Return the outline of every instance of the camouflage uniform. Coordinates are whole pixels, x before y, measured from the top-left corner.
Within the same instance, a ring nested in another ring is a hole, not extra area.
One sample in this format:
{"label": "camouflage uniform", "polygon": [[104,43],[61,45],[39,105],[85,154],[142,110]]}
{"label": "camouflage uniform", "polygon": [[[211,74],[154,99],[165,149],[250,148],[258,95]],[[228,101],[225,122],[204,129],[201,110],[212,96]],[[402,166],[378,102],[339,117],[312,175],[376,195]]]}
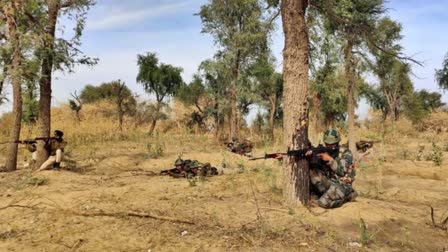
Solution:
{"label": "camouflage uniform", "polygon": [[353,164],[353,158],[352,154],[349,150],[345,150],[340,157],[338,157],[329,162],[328,165],[331,169],[330,186],[326,192],[321,196],[317,202],[320,207],[327,208],[335,208],[340,207],[344,203],[352,200],[356,197],[356,193],[352,187],[352,183],[355,177],[355,172]]}
{"label": "camouflage uniform", "polygon": [[[356,193],[353,189],[352,184],[354,180],[355,174],[353,162],[353,156],[349,149],[342,151],[340,156],[333,156],[333,159],[327,163],[322,162],[312,163],[310,166],[310,180],[312,190],[320,197],[316,204],[324,208],[335,208],[340,206],[344,203],[353,199],[356,197]],[[340,137],[336,130],[329,130],[324,133],[324,142],[327,144],[338,144],[340,141]]]}

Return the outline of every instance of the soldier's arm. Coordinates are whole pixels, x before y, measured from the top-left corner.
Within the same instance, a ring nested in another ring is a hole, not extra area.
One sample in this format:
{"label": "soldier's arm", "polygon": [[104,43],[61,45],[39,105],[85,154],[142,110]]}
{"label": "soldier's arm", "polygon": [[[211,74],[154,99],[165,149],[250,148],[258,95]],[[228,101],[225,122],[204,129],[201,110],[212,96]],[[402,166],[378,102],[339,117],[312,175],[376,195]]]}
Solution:
{"label": "soldier's arm", "polygon": [[344,176],[352,164],[353,162],[353,157],[351,153],[349,151],[345,151],[342,155],[342,156],[331,160],[328,164],[331,169],[339,176]]}

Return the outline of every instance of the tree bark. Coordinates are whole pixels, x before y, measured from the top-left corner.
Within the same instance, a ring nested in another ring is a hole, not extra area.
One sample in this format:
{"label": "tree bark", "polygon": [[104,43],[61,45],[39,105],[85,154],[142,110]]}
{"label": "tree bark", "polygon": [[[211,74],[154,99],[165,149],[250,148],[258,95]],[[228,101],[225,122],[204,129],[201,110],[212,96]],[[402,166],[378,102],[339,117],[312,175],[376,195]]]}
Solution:
{"label": "tree bark", "polygon": [[278,99],[277,94],[269,99],[270,104],[269,115],[269,137],[272,142],[274,139],[274,124],[275,116],[277,109],[277,107]]}
{"label": "tree bark", "polygon": [[345,50],[345,73],[347,84],[347,98],[348,120],[348,142],[350,151],[354,154],[356,153],[355,125],[355,88],[354,73],[353,58],[353,54],[352,50],[353,48],[353,43],[349,40],[347,43]]}
{"label": "tree bark", "polygon": [[157,120],[158,120],[161,106],[161,102],[158,101],[156,105],[156,109],[154,117],[151,123],[150,129],[149,130],[148,135],[152,136],[156,126]]}
{"label": "tree bark", "polygon": [[6,14],[6,18],[11,41],[10,42],[12,46],[13,50],[12,63],[9,71],[12,82],[13,88],[13,127],[10,133],[10,138],[9,138],[11,142],[8,146],[5,167],[5,171],[13,171],[17,169],[17,163],[18,143],[13,143],[19,140],[20,136],[22,115],[22,101],[21,78],[21,63],[22,59],[20,43],[20,35],[17,27],[16,18],[17,17],[16,2],[12,1],[9,7],[10,13]]}
{"label": "tree bark", "polygon": [[[308,112],[309,106],[307,98],[308,92],[309,51],[308,44],[308,33],[305,19],[305,15],[308,4],[308,0],[282,0],[281,5],[282,23],[285,36],[285,46],[283,52],[284,61],[283,66],[284,90],[284,144],[286,149],[301,149],[306,147],[308,142],[308,123],[309,125]],[[294,205],[298,203],[308,204],[310,196],[309,183],[310,179],[309,174],[309,166],[306,160],[293,157],[286,157],[284,160],[284,188],[283,193],[286,203]]]}
{"label": "tree bark", "polygon": [[[49,137],[51,129],[51,113],[52,73],[53,67],[55,35],[58,14],[60,8],[60,4],[59,0],[47,0],[48,10],[48,24],[43,34],[44,38],[44,51],[41,68],[41,77],[39,81],[40,90],[39,109],[38,129],[39,137]],[[48,158],[49,154],[44,148],[44,141],[38,141],[37,148],[38,153],[37,158],[37,168]]]}

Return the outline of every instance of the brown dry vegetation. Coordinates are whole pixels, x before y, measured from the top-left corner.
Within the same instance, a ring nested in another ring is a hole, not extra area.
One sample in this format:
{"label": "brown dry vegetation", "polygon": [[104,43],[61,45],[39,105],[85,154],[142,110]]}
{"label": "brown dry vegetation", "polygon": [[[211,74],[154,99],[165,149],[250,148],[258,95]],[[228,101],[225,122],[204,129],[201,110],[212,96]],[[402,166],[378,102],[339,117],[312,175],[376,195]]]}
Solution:
{"label": "brown dry vegetation", "polygon": [[[0,173],[0,251],[238,251],[446,251],[448,247],[448,232],[434,227],[431,222],[430,206],[434,206],[436,223],[448,213],[448,165],[446,161],[439,167],[429,160],[433,141],[446,151],[447,133],[416,132],[408,122],[400,122],[393,128],[373,120],[360,129],[358,137],[364,139],[384,139],[357,167],[358,176],[355,185],[361,196],[356,201],[333,210],[300,207],[290,208],[282,203],[281,180],[281,165],[272,160],[251,162],[242,157],[225,152],[212,136],[188,133],[174,122],[165,122],[158,126],[159,133],[171,123],[177,126],[152,138],[147,138],[145,128],[134,128],[129,119],[124,133],[119,133],[117,124],[100,113],[103,104],[85,109],[82,113],[83,121],[76,125],[74,116],[66,108],[54,109],[54,128],[65,130],[69,144],[67,152],[69,161],[64,164],[65,170],[34,173],[22,166],[16,173]],[[193,182],[182,179],[154,176],[159,170],[170,168],[180,152],[184,157],[212,163],[223,171],[223,175]],[[273,145],[263,142],[260,137],[251,136],[256,145],[255,154],[280,150],[279,143]],[[162,156],[156,159],[150,157],[148,144],[163,147]],[[23,137],[35,136],[25,129]],[[20,157],[22,161],[28,154],[23,149]],[[7,127],[7,121],[2,121],[2,128]],[[364,244],[359,249],[354,242]],[[420,145],[426,148],[419,154]],[[363,229],[361,218],[366,224]],[[420,154],[422,161],[417,161]]]}

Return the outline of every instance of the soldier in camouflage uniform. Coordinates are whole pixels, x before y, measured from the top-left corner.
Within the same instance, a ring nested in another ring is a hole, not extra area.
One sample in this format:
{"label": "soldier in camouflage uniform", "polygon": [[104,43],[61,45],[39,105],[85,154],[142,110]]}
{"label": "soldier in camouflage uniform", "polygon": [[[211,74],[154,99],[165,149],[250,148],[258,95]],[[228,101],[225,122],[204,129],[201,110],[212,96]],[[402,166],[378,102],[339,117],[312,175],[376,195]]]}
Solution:
{"label": "soldier in camouflage uniform", "polygon": [[59,130],[55,130],[54,133],[54,137],[47,140],[46,140],[44,148],[47,150],[50,156],[49,157],[41,166],[37,171],[37,172],[48,169],[52,167],[54,168],[52,169],[59,169],[60,167],[60,162],[62,161],[64,149],[67,143],[66,142],[63,138],[64,133],[63,132]]}
{"label": "soldier in camouflage uniform", "polygon": [[179,158],[175,162],[176,167],[170,170],[165,170],[160,173],[162,175],[169,175],[173,177],[180,178],[200,176],[211,176],[218,175],[218,171],[217,168],[213,167],[208,163],[203,164],[196,160],[183,160]]}
{"label": "soldier in camouflage uniform", "polygon": [[[347,149],[341,152],[340,156],[332,156],[326,153],[318,155],[319,159],[325,163],[318,165],[311,165],[310,175],[312,188],[319,197],[317,204],[324,208],[334,208],[339,207],[344,203],[355,199],[357,195],[352,186],[355,177],[355,173],[353,161],[353,154]],[[324,142],[327,147],[339,147],[340,137],[336,130],[327,130],[324,134]]]}

